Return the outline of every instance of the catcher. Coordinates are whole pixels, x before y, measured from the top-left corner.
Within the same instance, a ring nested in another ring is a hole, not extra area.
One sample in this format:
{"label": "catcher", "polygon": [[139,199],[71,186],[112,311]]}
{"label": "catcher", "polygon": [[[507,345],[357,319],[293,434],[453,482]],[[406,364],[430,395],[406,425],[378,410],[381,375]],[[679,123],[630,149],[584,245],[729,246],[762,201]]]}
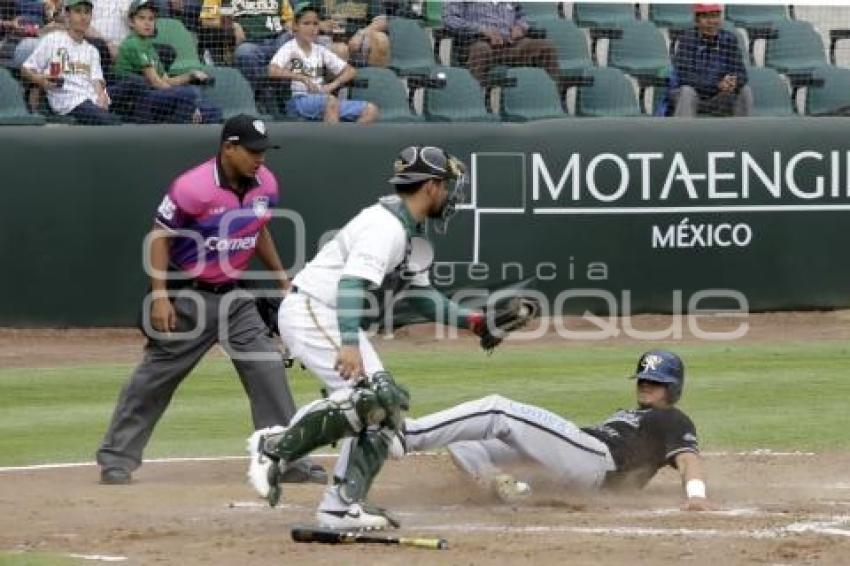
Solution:
{"label": "catcher", "polygon": [[425,236],[426,222],[431,221],[438,232],[444,233],[457,204],[462,201],[466,177],[464,164],[441,148],[413,146],[403,149],[395,163],[395,175],[389,180],[397,192],[366,208],[346,224],[297,275],[279,311],[279,332],[290,353],[323,382],[329,395],[302,408],[285,430],[281,427],[259,430],[248,440],[252,458],[248,476],[255,488],[275,506],[280,496],[279,486],[280,462],[291,463],[315,448],[343,439],[333,479],[318,507],[317,518],[321,526],[333,528],[379,529],[398,525],[386,511],[367,504],[365,500],[372,482],[382,466],[402,424],[402,414],[409,406],[409,393],[387,373],[362,328],[370,319],[369,299],[377,297],[380,306],[386,293],[396,294],[407,290],[408,304],[427,319],[470,329],[480,337],[483,349],[492,351],[509,331],[520,327],[538,314],[536,302],[515,296],[487,310],[469,310],[451,301],[431,286],[428,272],[434,253]]}
{"label": "catcher", "polygon": [[676,354],[663,350],[654,350],[641,355],[635,372],[637,408],[618,411],[599,425],[581,428],[569,421],[542,408],[524,404],[496,395],[469,402],[417,419],[406,419],[404,426],[406,449],[419,451],[448,446],[454,461],[460,468],[484,485],[493,488],[502,500],[513,503],[530,493],[530,485],[502,472],[502,466],[524,462],[535,462],[566,487],[575,489],[640,488],[647,484],[660,468],[670,464],[680,472],[685,497],[683,505],[684,510],[705,510],[709,508],[694,424],[687,415],[674,406],[682,394],[685,374],[683,362]]}

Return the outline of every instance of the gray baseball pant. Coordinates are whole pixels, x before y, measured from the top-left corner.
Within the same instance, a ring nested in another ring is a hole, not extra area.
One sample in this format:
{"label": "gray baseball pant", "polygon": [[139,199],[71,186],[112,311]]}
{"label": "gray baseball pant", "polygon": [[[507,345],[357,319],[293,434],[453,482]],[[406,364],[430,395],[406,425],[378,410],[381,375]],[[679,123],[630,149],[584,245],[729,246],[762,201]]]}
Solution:
{"label": "gray baseball pant", "polygon": [[168,406],[177,387],[213,345],[219,342],[229,354],[250,402],[253,425],[257,428],[288,424],[296,409],[281,356],[275,341],[266,334],[267,328],[258,314],[253,299],[235,298],[204,291],[185,290],[178,293],[172,301],[178,318],[176,333],[198,329],[197,337],[149,338],[144,350],[144,357],[122,389],[108,429],[96,456],[101,467],[120,467],[132,471],[141,465],[143,452],[156,424]]}
{"label": "gray baseball pant", "polygon": [[498,395],[491,395],[416,419],[406,419],[404,436],[408,451],[421,451],[444,447],[448,447],[456,463],[465,471],[477,479],[485,481],[498,473],[501,465],[523,462],[536,462],[543,466],[552,477],[568,487],[590,489],[599,487],[605,479],[606,472],[614,470],[615,466],[608,448],[603,442],[584,432],[571,422],[542,408],[517,402]]}

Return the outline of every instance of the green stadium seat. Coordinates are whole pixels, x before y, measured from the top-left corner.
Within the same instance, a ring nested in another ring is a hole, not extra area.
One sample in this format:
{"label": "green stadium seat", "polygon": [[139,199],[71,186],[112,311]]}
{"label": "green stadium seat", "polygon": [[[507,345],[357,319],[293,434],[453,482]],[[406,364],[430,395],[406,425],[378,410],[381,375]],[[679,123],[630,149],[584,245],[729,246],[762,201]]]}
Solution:
{"label": "green stadium seat", "polygon": [[772,26],[778,22],[789,20],[786,5],[755,5],[729,4],[725,6],[725,19],[733,23],[738,27],[745,27],[743,28]]}
{"label": "green stadium seat", "polygon": [[782,117],[795,116],[788,86],[782,78],[775,70],[765,67],[747,67],[748,82],[753,94],[753,103],[752,116],[769,117]]}
{"label": "green stadium seat", "polygon": [[649,20],[659,27],[675,29],[686,29],[692,27],[695,22],[691,4],[650,4],[649,9]]}
{"label": "green stadium seat", "polygon": [[426,88],[424,93],[423,110],[423,116],[430,122],[478,122],[493,121],[497,118],[486,110],[484,102],[485,91],[466,69],[454,67],[437,67],[431,72],[431,77],[436,78],[441,73],[445,79],[445,88]]}
{"label": "green stadium seat", "polygon": [[622,37],[611,39],[608,54],[608,65],[622,70],[627,73],[638,76],[658,76],[659,72],[668,67],[670,63],[666,41],[661,33],[653,23],[646,21],[625,22],[622,26]]}
{"label": "green stadium seat", "polygon": [[611,67],[589,68],[585,74],[594,81],[592,85],[579,87],[576,96],[576,115],[583,117],[630,117],[641,116],[640,106],[632,84],[628,77],[621,70]]}
{"label": "green stadium seat", "polygon": [[30,114],[27,109],[24,99],[23,89],[18,81],[4,68],[0,67],[0,125],[42,125],[46,121],[44,117],[38,114]]}
{"label": "green stadium seat", "polygon": [[542,24],[547,21],[561,19],[561,14],[559,10],[559,3],[555,2],[532,1],[532,2],[527,1],[518,3],[522,8],[525,15],[529,22],[538,25]]}
{"label": "green stadium seat", "polygon": [[170,45],[175,51],[176,58],[168,69],[169,75],[176,76],[192,70],[199,70],[205,67],[198,57],[197,46],[194,38],[179,20],[168,18],[158,18],[156,25],[157,33],[155,43]]}
{"label": "green stadium seat", "polygon": [[352,87],[349,92],[349,98],[370,101],[378,107],[380,113],[379,122],[410,122],[421,121],[421,117],[414,115],[410,108],[407,90],[397,75],[388,69],[373,67],[358,68],[357,79],[365,79],[369,85],[364,87],[358,86]]}
{"label": "green stadium seat", "polygon": [[518,122],[567,117],[562,106],[557,86],[545,71],[539,68],[525,67],[513,67],[506,70],[507,79],[516,79],[516,86],[502,88],[500,94],[500,113],[503,121]]}
{"label": "green stadium seat", "polygon": [[773,27],[777,37],[767,40],[765,52],[765,65],[773,68],[782,73],[792,73],[809,72],[827,65],[826,52],[821,36],[810,23],[801,21],[789,21],[775,22]]}
{"label": "green stadium seat", "polygon": [[824,67],[816,70],[812,73],[813,78],[823,80],[823,85],[819,87],[808,87],[805,105],[805,112],[809,115],[833,115],[850,116],[850,69],[835,67]]}
{"label": "green stadium seat", "polygon": [[391,50],[391,60],[388,66],[401,76],[406,76],[414,74],[422,74],[427,75],[436,65],[432,44],[429,34],[422,26],[420,20],[394,17],[389,19],[389,35]]}
{"label": "green stadium seat", "polygon": [[423,19],[426,26],[431,28],[438,27],[442,27],[443,23],[442,18],[444,1],[440,0],[424,0],[423,11]]}
{"label": "green stadium seat", "polygon": [[636,19],[635,9],[634,4],[618,3],[605,4],[597,3],[573,3],[573,20],[578,25],[582,27],[613,28],[619,28],[623,23],[632,21]]}
{"label": "green stadium seat", "polygon": [[561,19],[562,20],[547,20],[539,23],[540,27],[545,30],[547,39],[555,45],[558,55],[558,66],[563,71],[573,71],[578,72],[593,65],[585,33],[573,21]]}
{"label": "green stadium seat", "polygon": [[226,67],[211,67],[205,70],[215,79],[214,85],[205,88],[204,93],[209,102],[221,108],[224,119],[243,113],[255,115],[258,113],[252,88],[241,72],[234,68]]}

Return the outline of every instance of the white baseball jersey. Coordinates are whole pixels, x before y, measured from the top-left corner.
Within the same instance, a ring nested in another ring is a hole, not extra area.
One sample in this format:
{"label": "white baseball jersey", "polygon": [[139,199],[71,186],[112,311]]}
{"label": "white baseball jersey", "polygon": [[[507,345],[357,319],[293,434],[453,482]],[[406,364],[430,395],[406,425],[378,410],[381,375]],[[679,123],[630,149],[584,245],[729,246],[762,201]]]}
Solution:
{"label": "white baseball jersey", "polygon": [[[310,82],[319,87],[324,84],[324,69],[328,68],[333,76],[338,75],[348,64],[327,48],[317,44],[312,44],[307,52],[302,49],[294,38],[283,45],[274,56],[269,63],[309,78]],[[305,85],[299,81],[292,81],[291,88],[293,96],[303,95],[310,93]]]}
{"label": "white baseball jersey", "polygon": [[47,90],[48,100],[53,111],[59,114],[66,114],[87,100],[96,102],[97,96],[95,81],[104,82],[99,53],[87,40],[76,41],[65,31],[55,31],[41,38],[35,50],[22,66],[36,73],[48,74],[51,58],[57,56],[63,61],[62,76],[64,80],[63,88]]}
{"label": "white baseball jersey", "polygon": [[[408,237],[400,219],[384,206],[378,203],[363,210],[343,227],[332,240],[326,243],[318,253],[292,281],[303,292],[329,306],[336,307],[338,281],[344,276],[356,277],[368,280],[375,287],[380,286],[386,276],[403,262],[408,251]],[[428,272],[416,274],[411,280],[412,286],[430,286]]]}

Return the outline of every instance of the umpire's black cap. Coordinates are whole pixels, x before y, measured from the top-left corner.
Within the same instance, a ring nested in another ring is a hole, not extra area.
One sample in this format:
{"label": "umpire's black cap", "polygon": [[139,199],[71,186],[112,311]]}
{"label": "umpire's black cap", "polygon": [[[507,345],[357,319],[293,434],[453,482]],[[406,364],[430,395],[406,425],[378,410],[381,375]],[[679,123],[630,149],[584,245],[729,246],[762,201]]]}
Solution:
{"label": "umpire's black cap", "polygon": [[268,138],[266,125],[262,120],[257,117],[246,114],[239,114],[228,119],[225,123],[222,130],[221,143],[228,142],[242,146],[251,151],[264,151],[268,149],[279,149],[280,145],[273,145]]}

